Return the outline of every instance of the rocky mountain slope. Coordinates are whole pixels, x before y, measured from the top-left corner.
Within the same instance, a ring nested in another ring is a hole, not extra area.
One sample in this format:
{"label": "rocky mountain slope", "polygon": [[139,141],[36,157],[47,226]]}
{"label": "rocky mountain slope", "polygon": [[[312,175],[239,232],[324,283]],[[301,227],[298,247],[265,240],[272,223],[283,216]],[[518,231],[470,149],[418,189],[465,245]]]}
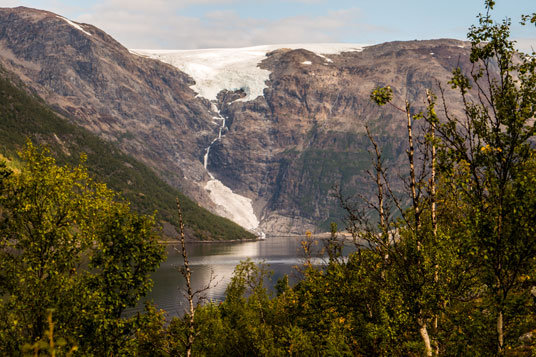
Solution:
{"label": "rocky mountain slope", "polygon": [[[332,63],[306,50],[286,51],[272,54],[263,64],[272,71],[270,88],[265,92],[265,103],[262,108],[248,108],[240,103],[230,111],[247,119],[255,116],[241,114],[244,110],[254,113],[264,113],[270,124],[270,130],[257,131],[247,136],[266,136],[266,132],[277,131],[280,145],[273,158],[276,163],[273,168],[282,179],[269,182],[268,190],[276,193],[270,200],[270,206],[286,219],[295,217],[295,207],[299,207],[312,224],[321,218],[326,225],[337,216],[338,202],[331,200],[328,191],[335,184],[346,193],[367,193],[369,185],[363,171],[371,167],[368,151],[370,144],[364,133],[367,124],[380,141],[389,165],[397,167],[400,160],[404,160],[406,144],[404,116],[390,108],[378,108],[369,99],[371,91],[379,85],[390,85],[401,104],[403,97],[417,103],[423,103],[425,88],[435,87],[435,80],[445,82],[460,56],[466,54],[459,41],[432,41],[426,42],[384,44],[365,48],[362,52],[348,52],[329,57]],[[243,128],[255,128],[244,120]],[[278,219],[272,219],[275,225],[280,224]],[[222,147],[222,157],[228,156]],[[313,64],[303,65],[307,60]],[[240,166],[240,162],[229,166]]]}
{"label": "rocky mountain slope", "polygon": [[[203,206],[231,218],[250,217],[240,223],[251,229],[257,227],[268,233],[302,233],[306,230],[321,230],[341,216],[337,201],[329,194],[335,184],[346,193],[365,193],[371,190],[362,173],[369,167],[368,142],[364,134],[365,125],[369,126],[383,145],[387,163],[396,168],[405,153],[404,119],[392,109],[375,107],[369,100],[370,91],[378,85],[391,85],[398,101],[408,100],[422,103],[425,88],[436,88],[436,80],[445,84],[453,68],[466,65],[469,51],[466,43],[454,40],[395,42],[361,48],[357,46],[267,46],[222,54],[222,50],[184,51],[129,51],[103,32],[90,25],[73,23],[52,13],[24,8],[0,9],[0,62],[61,113],[69,114],[77,123],[106,139],[153,167],[164,180],[188,193]],[[206,58],[202,65],[195,65],[200,57]],[[447,92],[447,100],[456,102]]]}
{"label": "rocky mountain slope", "polygon": [[113,144],[105,141],[84,129],[60,117],[47,107],[45,103],[34,96],[11,74],[0,67],[0,160],[7,160],[8,164],[16,170],[20,168],[19,151],[23,150],[29,138],[33,143],[47,147],[60,165],[67,164],[73,166],[79,165],[82,152],[86,158],[84,164],[92,177],[116,191],[121,193],[120,199],[126,199],[131,203],[134,210],[143,214],[151,215],[156,211],[156,220],[162,228],[161,239],[175,239],[177,234],[174,228],[178,226],[178,221],[175,198],[179,197],[186,226],[185,231],[187,240],[201,241],[252,239],[256,237],[227,219],[215,215],[204,209],[177,190],[167,184],[145,165],[129,155],[123,153]]}
{"label": "rocky mountain slope", "polygon": [[203,179],[202,148],[206,147],[217,129],[217,125],[212,123],[209,102],[195,98],[195,94],[188,86],[194,83],[190,77],[170,66],[156,61],[135,56],[108,35],[91,25],[78,25],[50,12],[20,8],[0,10],[0,60],[6,69],[18,75],[22,81],[54,108],[74,119],[77,123],[107,140],[114,142],[125,152],[131,154],[156,169],[160,176],[173,185],[184,189],[202,201],[203,192],[189,182]]}
{"label": "rocky mountain slope", "polygon": [[[393,167],[393,177],[397,176],[397,169],[405,158],[405,118],[391,108],[379,108],[369,100],[371,90],[380,85],[391,85],[400,104],[407,98],[418,108],[424,103],[425,88],[437,89],[438,83],[446,84],[454,67],[468,65],[469,44],[455,40],[437,40],[432,41],[397,42],[371,46],[324,44],[279,46],[262,46],[245,49],[182,51],[161,51],[139,50],[134,52],[162,60],[188,72],[197,82],[194,88],[201,94],[216,100],[221,113],[226,119],[226,134],[211,147],[208,169],[224,184],[236,192],[254,199],[254,210],[261,219],[261,225],[267,232],[282,231],[301,232],[305,229],[328,229],[330,221],[340,221],[341,213],[338,201],[331,194],[333,186],[340,187],[345,195],[358,194],[369,194],[371,187],[363,172],[370,167],[369,141],[365,134],[365,124],[369,127],[382,146],[387,164]],[[199,69],[200,65],[208,66],[207,58],[222,58],[224,65],[214,65],[202,73]],[[458,99],[447,91],[445,99],[454,105],[450,109],[456,112]],[[253,61],[255,54],[262,53]],[[207,77],[216,79],[208,82]]]}

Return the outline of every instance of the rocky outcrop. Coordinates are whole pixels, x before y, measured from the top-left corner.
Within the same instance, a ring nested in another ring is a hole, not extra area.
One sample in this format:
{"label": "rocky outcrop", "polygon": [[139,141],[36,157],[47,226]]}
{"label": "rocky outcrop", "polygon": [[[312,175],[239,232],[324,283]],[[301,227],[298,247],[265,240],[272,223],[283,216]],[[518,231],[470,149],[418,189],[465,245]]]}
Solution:
{"label": "rocky outcrop", "polygon": [[[116,142],[122,150],[135,156],[151,166],[168,182],[182,189],[207,208],[218,211],[204,188],[210,178],[202,163],[206,149],[218,135],[220,122],[212,117],[223,115],[227,124],[221,139],[211,145],[207,169],[220,181],[235,192],[252,200],[253,208],[265,232],[272,233],[302,233],[306,230],[325,230],[331,220],[339,220],[342,214],[338,202],[331,194],[333,186],[338,186],[344,194],[370,194],[371,186],[363,173],[370,167],[369,142],[365,135],[366,124],[383,147],[386,165],[393,167],[393,177],[405,155],[405,119],[392,107],[379,108],[369,101],[370,91],[379,85],[390,85],[398,102],[408,99],[418,106],[423,103],[425,88],[437,89],[437,82],[445,85],[453,68],[468,65],[469,44],[455,40],[396,42],[367,47],[360,51],[324,55],[303,49],[280,49],[268,51],[258,66],[270,73],[263,95],[251,100],[248,88],[227,88],[219,93],[214,103],[198,96],[191,88],[196,80],[171,65],[131,53],[105,33],[88,24],[76,24],[51,13],[24,8],[0,9],[0,61],[57,110],[83,126],[109,140]],[[460,108],[454,95],[447,91],[446,98],[454,112]],[[217,104],[218,114],[211,105]]]}

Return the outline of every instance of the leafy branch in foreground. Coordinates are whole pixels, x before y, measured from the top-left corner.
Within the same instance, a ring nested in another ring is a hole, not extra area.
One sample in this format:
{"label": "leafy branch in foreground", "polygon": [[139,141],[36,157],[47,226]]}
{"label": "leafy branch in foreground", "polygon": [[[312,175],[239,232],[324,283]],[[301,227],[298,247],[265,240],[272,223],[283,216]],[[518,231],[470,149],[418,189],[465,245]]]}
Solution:
{"label": "leafy branch in foreground", "polygon": [[32,344],[44,336],[47,328],[47,310],[54,309],[56,331],[65,338],[77,342],[81,354],[88,355],[103,355],[116,354],[128,347],[133,331],[138,327],[136,318],[126,319],[121,318],[126,308],[134,306],[151,288],[150,275],[164,258],[163,248],[157,243],[153,217],[140,216],[132,212],[128,204],[123,202],[103,184],[97,183],[89,178],[86,168],[81,164],[75,167],[57,165],[46,149],[38,149],[28,142],[26,149],[20,154],[24,164],[19,175],[1,168],[0,187],[0,355],[17,355],[25,342]]}
{"label": "leafy branch in foreground", "polygon": [[482,291],[480,295],[483,306],[495,314],[495,346],[499,354],[515,343],[516,327],[520,327],[518,318],[525,313],[530,298],[528,276],[534,275],[536,255],[535,223],[536,217],[536,193],[534,189],[536,182],[534,152],[531,142],[536,132],[534,123],[536,110],[536,56],[518,53],[515,49],[515,42],[510,39],[510,20],[506,19],[496,24],[491,17],[494,1],[486,1],[487,12],[479,17],[479,26],[472,26],[468,35],[472,45],[470,60],[472,64],[471,72],[466,74],[460,69],[456,70],[450,84],[459,92],[464,104],[464,116],[458,117],[451,113],[445,104],[445,120],[436,127],[442,144],[440,160],[450,190],[459,193],[461,199],[469,209],[463,223],[469,228],[469,236],[466,243],[472,258],[477,264]]}
{"label": "leafy branch in foreground", "polygon": [[[372,92],[371,99],[380,105],[390,104],[408,116],[408,192],[410,207],[406,210],[392,191],[381,164],[381,154],[369,132],[369,136],[375,148],[375,181],[378,188],[377,202],[366,202],[380,214],[379,229],[368,223],[368,218],[351,211],[350,218],[358,224],[362,237],[389,262],[383,277],[388,277],[390,264],[409,273],[413,268],[403,268],[408,261],[416,268],[413,289],[420,292],[410,304],[421,307],[412,311],[420,327],[427,356],[433,354],[432,346],[423,330],[426,320],[433,322],[437,355],[441,350],[441,338],[446,345],[449,339],[461,339],[454,333],[441,333],[438,324],[442,315],[444,325],[450,326],[460,311],[483,310],[478,327],[486,337],[478,340],[466,338],[465,354],[483,347],[494,348],[500,356],[506,349],[519,344],[518,337],[530,327],[531,292],[536,264],[536,227],[536,180],[533,141],[535,132],[536,92],[536,56],[517,53],[510,37],[510,19],[495,23],[491,17],[494,1],[486,1],[486,13],[479,16],[479,25],[471,27],[468,37],[472,44],[470,59],[472,66],[468,75],[460,68],[455,69],[450,84],[459,92],[463,108],[462,116],[453,114],[445,100],[444,89],[439,86],[444,109],[441,121],[435,111],[435,99],[430,92],[425,113],[413,114],[408,101],[404,108],[393,103],[393,92],[390,87],[378,88]],[[412,120],[424,119],[429,128],[421,130],[425,142],[429,144],[417,162],[422,169],[429,168],[417,176],[412,135]],[[389,217],[384,214],[385,196],[391,199],[402,219],[385,224]],[[404,250],[397,266],[398,247],[413,247],[414,251]],[[536,18],[533,14],[521,17],[523,24]],[[443,284],[454,277],[458,283],[457,291],[454,284]],[[398,238],[393,240],[384,232],[395,232]],[[447,256],[442,252],[446,248],[456,253]],[[396,286],[402,293],[411,286]],[[425,281],[433,273],[434,280]],[[425,220],[424,211],[431,215]],[[395,281],[401,282],[401,274]],[[413,240],[415,244],[406,245]]]}

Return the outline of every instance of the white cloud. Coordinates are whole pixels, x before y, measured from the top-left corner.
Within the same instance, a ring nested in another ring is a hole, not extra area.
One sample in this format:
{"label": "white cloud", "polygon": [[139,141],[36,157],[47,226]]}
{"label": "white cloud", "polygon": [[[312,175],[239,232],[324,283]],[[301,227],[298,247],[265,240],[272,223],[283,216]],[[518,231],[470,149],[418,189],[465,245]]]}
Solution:
{"label": "white cloud", "polygon": [[[224,47],[240,47],[267,44],[301,42],[339,42],[350,31],[357,31],[367,25],[356,24],[361,15],[359,9],[349,9],[329,12],[322,16],[313,17],[305,16],[283,17],[279,19],[263,19],[243,18],[237,12],[230,10],[220,10],[208,12],[199,18],[180,15],[181,9],[188,1],[176,2],[169,0],[155,0],[150,3],[140,0],[110,0],[105,3],[95,6],[92,13],[82,15],[74,19],[76,21],[90,23],[107,32],[129,48],[174,48],[178,49]],[[207,3],[220,2],[229,2],[233,0],[203,0]]]}
{"label": "white cloud", "polygon": [[[61,0],[0,0],[0,4],[7,6],[15,6],[32,3],[78,22],[84,22],[97,26],[129,48],[165,48],[188,49],[216,47],[238,47],[277,43],[338,42],[364,42],[363,37],[358,35],[366,34],[370,25],[359,23],[364,18],[357,8],[328,12],[319,16],[300,15],[296,16],[285,15],[282,10],[280,16],[257,14],[252,18],[242,14],[243,3],[238,0],[98,0],[92,2],[85,2]],[[316,5],[329,2],[325,0],[249,0],[248,5],[261,4],[276,8],[289,3],[296,3]],[[199,15],[203,8],[207,13]]]}
{"label": "white cloud", "polygon": [[149,1],[145,0],[102,0],[97,2],[92,7],[93,12],[100,13],[107,11],[127,10],[130,12],[139,12],[145,14],[159,14],[166,17],[171,15],[178,10],[186,8],[192,5],[218,5],[229,4],[238,2],[238,0],[182,0],[178,1],[174,0],[153,0]]}

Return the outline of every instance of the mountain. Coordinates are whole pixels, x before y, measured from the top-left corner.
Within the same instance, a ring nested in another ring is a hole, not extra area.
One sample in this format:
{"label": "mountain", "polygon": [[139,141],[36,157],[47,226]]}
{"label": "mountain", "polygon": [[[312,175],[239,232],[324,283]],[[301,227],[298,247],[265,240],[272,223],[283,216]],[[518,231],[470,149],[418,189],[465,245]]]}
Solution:
{"label": "mountain", "polygon": [[[202,206],[234,220],[248,229],[270,233],[302,233],[306,230],[325,230],[332,220],[339,221],[343,214],[331,193],[333,185],[340,187],[344,194],[370,194],[370,186],[364,174],[370,163],[365,125],[369,126],[383,148],[386,162],[395,172],[405,154],[405,119],[393,108],[378,108],[369,101],[370,91],[380,85],[390,85],[399,103],[406,99],[418,104],[423,102],[425,88],[437,88],[437,80],[445,85],[453,68],[468,66],[469,47],[465,42],[454,40],[395,42],[371,46],[339,44],[261,46],[252,48],[179,51],[128,50],[102,31],[90,25],[76,23],[49,12],[19,7],[11,9],[0,9],[0,62],[57,111],[151,167],[167,183],[186,192]],[[454,98],[447,90],[446,101],[456,103]]]}
{"label": "mountain", "polygon": [[[400,104],[406,98],[415,103],[417,108],[422,107],[426,87],[437,89],[437,83],[446,83],[456,65],[468,66],[469,44],[455,39],[430,41],[396,42],[372,46],[352,44],[303,44],[263,46],[238,49],[220,49],[177,51],[132,50],[137,54],[157,59],[173,65],[191,75],[197,83],[192,88],[203,96],[216,102],[221,114],[226,120],[225,135],[211,146],[207,169],[226,186],[243,195],[254,198],[256,212],[261,218],[261,225],[267,232],[288,231],[299,233],[305,230],[329,229],[330,221],[339,221],[344,214],[339,207],[339,201],[331,195],[333,186],[339,187],[345,195],[360,194],[369,197],[371,185],[365,174],[371,163],[369,153],[370,143],[365,134],[365,124],[369,127],[383,148],[386,164],[392,167],[394,178],[405,157],[405,117],[392,108],[379,108],[369,100],[370,92],[378,86],[390,85]],[[455,103],[451,111],[460,111],[458,100],[448,90],[444,96],[449,103]]]}
{"label": "mountain", "polygon": [[19,7],[0,10],[0,57],[4,68],[19,76],[23,82],[57,111],[104,139],[115,143],[123,152],[128,153],[155,169],[160,177],[173,186],[182,188],[201,201],[204,190],[195,191],[198,185],[190,184],[207,176],[202,165],[202,148],[206,147],[217,129],[211,121],[210,105],[207,101],[195,98],[195,94],[188,86],[194,83],[191,78],[169,65],[135,56],[105,33],[90,25],[74,23],[58,15],[49,12]]}
{"label": "mountain", "polygon": [[50,149],[59,164],[77,165],[83,152],[86,156],[85,164],[91,175],[116,191],[121,192],[121,196],[131,202],[134,210],[144,214],[152,214],[157,211],[156,217],[162,228],[162,238],[167,239],[174,238],[177,234],[173,226],[178,226],[175,198],[180,197],[185,225],[186,237],[190,240],[224,240],[251,239],[255,236],[229,220],[212,214],[163,181],[148,167],[130,156],[123,153],[111,143],[104,141],[95,135],[57,115],[41,100],[28,92],[22,83],[0,66],[0,116],[2,125],[0,127],[0,159],[8,159],[15,170],[20,166],[17,152],[23,149],[27,138]]}

